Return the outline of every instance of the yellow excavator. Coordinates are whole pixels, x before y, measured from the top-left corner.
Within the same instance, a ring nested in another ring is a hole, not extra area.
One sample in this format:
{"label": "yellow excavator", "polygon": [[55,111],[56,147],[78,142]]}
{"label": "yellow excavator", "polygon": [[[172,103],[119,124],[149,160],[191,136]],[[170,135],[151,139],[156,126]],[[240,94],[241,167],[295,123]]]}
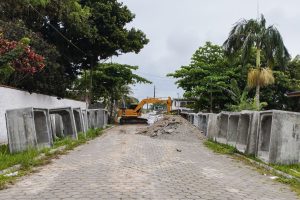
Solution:
{"label": "yellow excavator", "polygon": [[167,113],[171,113],[172,101],[170,97],[166,98],[168,99],[158,98],[150,98],[144,99],[136,105],[130,105],[129,108],[120,108],[118,111],[117,117],[116,121],[120,124],[146,124],[148,119],[140,118],[142,114],[142,109],[145,104],[152,104],[159,103],[166,104],[167,108]]}

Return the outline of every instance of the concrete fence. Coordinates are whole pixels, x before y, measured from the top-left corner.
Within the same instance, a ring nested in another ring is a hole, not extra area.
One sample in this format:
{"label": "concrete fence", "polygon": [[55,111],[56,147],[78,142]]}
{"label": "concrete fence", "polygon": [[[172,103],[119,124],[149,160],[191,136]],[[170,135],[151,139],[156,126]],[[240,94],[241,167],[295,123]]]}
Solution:
{"label": "concrete fence", "polygon": [[183,113],[183,116],[187,118],[191,123],[199,128],[205,136],[220,143],[227,144],[237,148],[237,150],[243,153],[256,156],[260,159],[268,163],[289,164],[300,163],[300,113],[280,111],[275,110],[259,112],[253,111],[231,112],[222,112],[218,114],[208,113]]}
{"label": "concrete fence", "polygon": [[56,97],[38,94],[30,94],[24,91],[4,87],[0,87],[0,145],[8,143],[11,152],[18,152],[30,148],[38,148],[49,147],[53,145],[53,140],[58,137],[71,137],[77,140],[79,132],[85,133],[90,128],[104,128],[108,123],[108,111],[104,109],[85,109],[86,105],[85,102],[76,101],[68,99],[59,99]]}
{"label": "concrete fence", "polygon": [[86,102],[77,101],[69,99],[60,99],[54,96],[50,96],[34,93],[31,94],[25,91],[4,87],[0,87],[0,145],[8,143],[7,133],[7,129],[5,116],[6,110],[18,109],[23,108],[39,108],[48,109],[64,107],[68,107],[86,109]]}
{"label": "concrete fence", "polygon": [[59,138],[70,137],[74,139],[78,139],[78,133],[85,133],[87,129],[85,131],[85,124],[90,124],[90,128],[103,128],[107,125],[108,113],[106,110],[100,109],[87,110],[88,113],[92,113],[86,119],[81,109],[68,107],[62,108],[47,109],[35,108],[27,108],[11,110],[6,110],[6,118],[8,129],[8,141],[10,152],[19,152],[31,148],[37,148],[52,147],[54,138]]}

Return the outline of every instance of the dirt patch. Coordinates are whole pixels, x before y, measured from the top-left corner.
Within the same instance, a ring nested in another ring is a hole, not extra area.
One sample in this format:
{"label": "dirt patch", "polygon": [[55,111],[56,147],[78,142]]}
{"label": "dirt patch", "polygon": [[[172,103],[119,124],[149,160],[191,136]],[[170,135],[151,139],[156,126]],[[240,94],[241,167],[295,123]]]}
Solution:
{"label": "dirt patch", "polygon": [[193,141],[196,139],[204,139],[205,137],[203,136],[198,128],[192,125],[186,120],[183,118],[179,116],[164,116],[164,117],[150,126],[147,127],[143,129],[140,129],[137,134],[147,135],[153,138],[164,139],[168,139],[184,141]]}

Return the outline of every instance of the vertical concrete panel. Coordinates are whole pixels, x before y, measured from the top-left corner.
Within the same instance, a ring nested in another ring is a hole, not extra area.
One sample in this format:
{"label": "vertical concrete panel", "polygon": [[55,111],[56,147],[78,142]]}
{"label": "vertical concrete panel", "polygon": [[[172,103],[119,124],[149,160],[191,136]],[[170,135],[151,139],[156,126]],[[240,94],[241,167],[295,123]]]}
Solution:
{"label": "vertical concrete panel", "polygon": [[77,132],[74,115],[73,113],[73,109],[69,107],[65,107],[67,108],[59,108],[51,109],[49,110],[50,114],[55,114],[60,115],[62,119],[63,129],[64,130],[63,134],[65,137],[68,136],[73,138],[74,139],[78,139]]}
{"label": "vertical concrete panel", "polygon": [[199,128],[199,113],[196,114],[195,112],[193,117],[194,121],[193,119],[193,125]]}
{"label": "vertical concrete panel", "polygon": [[260,128],[258,148],[258,157],[266,162],[269,162],[270,144],[271,135],[272,123],[273,118],[272,113],[262,113],[260,119]]}
{"label": "vertical concrete panel", "polygon": [[7,134],[7,130],[5,116],[6,110],[19,109],[30,107],[37,108],[43,108],[50,109],[58,107],[73,107],[78,108],[76,107],[86,108],[86,102],[77,101],[69,99],[59,99],[56,97],[33,93],[5,87],[0,87],[0,92],[1,96],[0,101],[0,144],[4,144],[8,142]]}
{"label": "vertical concrete panel", "polygon": [[35,128],[36,133],[37,143],[39,147],[47,147],[51,146],[52,142],[52,138],[51,133],[49,121],[47,112],[49,112],[46,110],[34,110],[33,112],[34,116],[34,120]]}
{"label": "vertical concrete panel", "polygon": [[108,124],[109,117],[109,113],[108,110],[104,110],[104,126],[105,128]]}
{"label": "vertical concrete panel", "polygon": [[200,129],[203,133],[206,137],[207,135],[207,128],[208,124],[209,114],[205,113],[202,113],[201,116],[200,125]]}
{"label": "vertical concrete panel", "polygon": [[260,121],[258,143],[258,157],[263,160],[270,163],[285,164],[292,164],[300,162],[300,129],[300,114],[291,112],[273,110],[271,111],[261,112],[260,117]]}
{"label": "vertical concrete panel", "polygon": [[240,152],[245,153],[246,151],[249,134],[251,133],[251,124],[252,114],[250,113],[241,113],[238,124],[237,136],[237,140],[236,147]]}
{"label": "vertical concrete panel", "polygon": [[189,113],[188,117],[188,121],[192,124],[194,123],[194,114],[196,113]]}
{"label": "vertical concrete panel", "polygon": [[220,130],[219,129],[219,120],[220,116],[217,114],[210,113],[209,115],[208,113],[209,118],[208,116],[207,131],[207,137],[210,139],[216,140],[216,136],[217,137]]}
{"label": "vertical concrete panel", "polygon": [[229,113],[222,112],[221,114],[220,112],[219,122],[220,127],[219,132],[216,138],[216,141],[220,143],[227,144],[227,137],[228,125],[229,117]]}
{"label": "vertical concrete panel", "polygon": [[60,115],[56,114],[50,114],[51,123],[52,129],[52,134],[54,138],[63,138],[64,136],[64,130],[62,118]]}
{"label": "vertical concrete panel", "polygon": [[82,110],[82,115],[84,126],[84,131],[87,132],[89,128],[88,121],[88,117],[87,110],[85,109]]}
{"label": "vertical concrete panel", "polygon": [[24,109],[8,110],[6,112],[6,121],[8,129],[7,128],[9,147],[11,153],[23,151],[29,148],[35,148],[50,147],[53,143],[51,133],[49,114],[47,109],[25,108]]}
{"label": "vertical concrete panel", "polygon": [[227,144],[228,144],[235,147],[236,146],[237,138],[238,123],[240,115],[241,114],[230,114],[228,119],[228,123],[227,140]]}
{"label": "vertical concrete panel", "polygon": [[75,122],[76,127],[77,131],[77,132],[81,132],[84,133],[85,131],[84,125],[84,121],[82,113],[82,110],[79,108],[74,108],[73,111]]}

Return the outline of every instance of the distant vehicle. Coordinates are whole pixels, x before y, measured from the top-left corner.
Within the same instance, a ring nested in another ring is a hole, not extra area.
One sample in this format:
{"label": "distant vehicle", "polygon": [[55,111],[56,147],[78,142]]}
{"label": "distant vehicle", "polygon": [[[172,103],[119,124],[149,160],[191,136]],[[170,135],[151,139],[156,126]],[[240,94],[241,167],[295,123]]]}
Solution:
{"label": "distant vehicle", "polygon": [[153,103],[151,104],[158,103],[165,103],[167,106],[167,113],[171,113],[172,101],[170,97],[166,98],[168,99],[156,98],[150,98],[144,99],[140,102],[138,104],[130,105],[129,108],[121,108],[118,110],[117,119],[116,118],[117,123],[121,124],[147,124],[147,119],[141,118],[142,113],[142,109],[145,104],[148,104]]}

